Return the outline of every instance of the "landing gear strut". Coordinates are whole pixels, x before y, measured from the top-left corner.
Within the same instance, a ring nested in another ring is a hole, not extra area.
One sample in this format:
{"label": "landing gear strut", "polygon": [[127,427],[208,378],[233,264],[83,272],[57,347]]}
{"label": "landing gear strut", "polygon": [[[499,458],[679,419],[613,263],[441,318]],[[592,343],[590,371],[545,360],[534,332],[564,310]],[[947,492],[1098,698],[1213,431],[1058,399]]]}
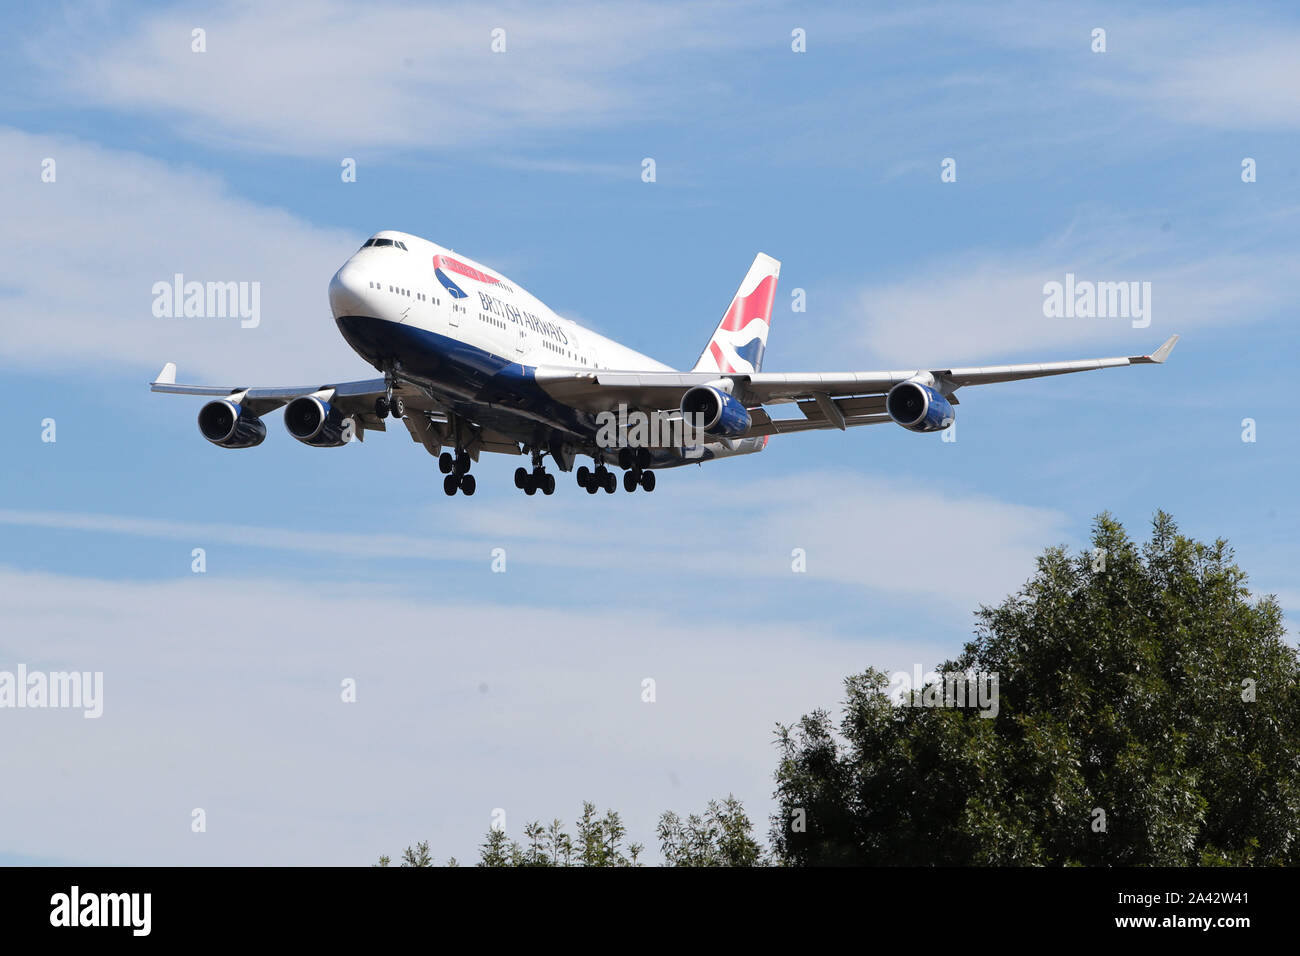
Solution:
{"label": "landing gear strut", "polygon": [[531,450],[533,466],[531,472],[522,467],[516,469],[514,477],[515,486],[524,491],[526,495],[533,496],[539,489],[545,495],[549,496],[555,493],[556,483],[555,476],[546,472],[542,462],[542,452],[535,448]]}
{"label": "landing gear strut", "polygon": [[589,494],[593,494],[602,489],[611,494],[616,490],[617,482],[615,474],[607,469],[603,462],[598,462],[594,470],[590,470],[585,466],[579,467],[577,471],[577,479],[579,486],[584,488]]}
{"label": "landing gear strut", "polygon": [[462,450],[458,449],[455,458],[449,452],[443,452],[439,458],[439,470],[446,475],[443,485],[445,494],[453,497],[459,489],[465,496],[472,496],[476,489],[476,481],[473,475],[469,474],[471,462],[469,455]]}
{"label": "landing gear strut", "polygon": [[390,369],[385,375],[386,385],[386,394],[376,399],[374,408],[376,417],[382,419],[390,415],[392,418],[400,420],[404,417],[404,403],[401,397],[394,395],[395,380]]}

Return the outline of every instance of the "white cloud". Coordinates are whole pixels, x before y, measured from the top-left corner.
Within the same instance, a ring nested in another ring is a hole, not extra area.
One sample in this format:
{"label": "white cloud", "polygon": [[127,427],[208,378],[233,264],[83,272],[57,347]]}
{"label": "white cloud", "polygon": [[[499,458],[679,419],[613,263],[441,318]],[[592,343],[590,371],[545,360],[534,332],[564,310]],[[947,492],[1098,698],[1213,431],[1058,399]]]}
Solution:
{"label": "white cloud", "polygon": [[[179,363],[181,381],[220,375],[216,384],[303,384],[373,376],[373,370],[353,354],[336,332],[325,293],[331,275],[365,238],[360,234],[316,227],[289,213],[237,198],[215,177],[66,138],[31,134],[0,127],[0,200],[11,236],[0,270],[5,315],[0,327],[0,359],[54,369],[122,362],[154,373],[167,360]],[[239,318],[155,318],[152,312],[154,282],[170,282],[176,272],[194,281],[241,281],[261,283],[261,322],[257,328],[242,328]],[[46,157],[56,160],[56,182],[41,182],[41,162]]]}
{"label": "white cloud", "polygon": [[[980,365],[1005,356],[1037,361],[1148,353],[1171,334],[1185,334],[1208,326],[1222,331],[1271,317],[1300,293],[1290,245],[1274,222],[1266,227],[1280,236],[1277,244],[1261,244],[1258,235],[1240,241],[1221,229],[1213,238],[1217,249],[1159,239],[1115,216],[1106,221],[1094,215],[1087,230],[1074,230],[1027,248],[942,256],[912,274],[863,286],[836,314],[821,321],[822,328],[809,341],[843,340],[857,353],[867,353],[888,368],[934,368],[957,364]],[[1044,284],[1064,283],[1068,272],[1081,281],[1151,282],[1150,326],[1137,328],[1128,318],[1049,318],[1044,315]]]}
{"label": "white cloud", "polygon": [[[765,833],[775,756],[772,725],[840,700],[842,677],[898,653],[869,638],[850,643],[820,637],[811,629],[749,628],[655,613],[638,614],[635,626],[617,627],[599,613],[404,600],[383,592],[348,593],[276,582],[197,579],[176,583],[109,582],[0,569],[1,668],[103,671],[105,712],[95,721],[70,711],[0,710],[0,759],[10,783],[0,795],[0,815],[24,825],[6,830],[2,853],[105,864],[363,864],[427,837],[440,861],[452,853],[471,863],[494,808],[504,807],[512,836],[533,817],[574,819],[584,798],[622,811],[634,837],[654,845],[653,822],[662,809],[699,810],[708,799],[734,792],[743,799],[760,833]],[[207,812],[207,834],[190,832],[191,809]],[[357,704],[340,702],[344,678],[357,680]],[[656,680],[656,703],[642,703],[642,679]]]}

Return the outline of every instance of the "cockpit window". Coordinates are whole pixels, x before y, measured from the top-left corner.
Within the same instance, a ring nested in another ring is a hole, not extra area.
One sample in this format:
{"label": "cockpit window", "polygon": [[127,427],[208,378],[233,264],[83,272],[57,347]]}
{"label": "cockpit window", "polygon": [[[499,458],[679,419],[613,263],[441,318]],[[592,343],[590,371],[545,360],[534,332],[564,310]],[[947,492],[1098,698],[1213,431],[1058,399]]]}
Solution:
{"label": "cockpit window", "polygon": [[400,241],[395,241],[395,245],[404,251],[409,251],[406,246],[404,242]]}
{"label": "cockpit window", "polygon": [[380,246],[393,246],[395,241],[385,238],[380,238],[373,241],[373,245],[377,247]]}

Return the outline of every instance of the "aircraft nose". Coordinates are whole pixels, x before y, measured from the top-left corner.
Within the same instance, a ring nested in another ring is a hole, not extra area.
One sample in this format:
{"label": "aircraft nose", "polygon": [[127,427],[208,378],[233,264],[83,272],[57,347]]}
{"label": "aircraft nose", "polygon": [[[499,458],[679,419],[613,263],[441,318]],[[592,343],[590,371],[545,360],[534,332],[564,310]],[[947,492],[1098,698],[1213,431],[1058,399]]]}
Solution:
{"label": "aircraft nose", "polygon": [[359,267],[350,260],[335,273],[329,284],[329,299],[332,313],[336,319],[342,316],[353,315],[370,315],[373,311],[367,306],[369,286]]}

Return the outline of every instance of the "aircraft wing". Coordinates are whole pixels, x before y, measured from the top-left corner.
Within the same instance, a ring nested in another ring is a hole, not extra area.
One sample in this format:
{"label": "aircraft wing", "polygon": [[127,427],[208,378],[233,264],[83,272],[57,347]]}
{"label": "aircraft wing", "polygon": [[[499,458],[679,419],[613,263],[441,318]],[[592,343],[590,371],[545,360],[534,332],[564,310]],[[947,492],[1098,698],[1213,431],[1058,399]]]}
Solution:
{"label": "aircraft wing", "polygon": [[[375,415],[375,400],[386,395],[386,384],[383,378],[329,384],[261,387],[176,384],[176,364],[167,362],[151,386],[153,392],[225,398],[248,409],[250,414],[261,417],[301,396],[317,396],[358,422],[357,437],[363,439],[365,430],[386,431],[386,420]],[[447,410],[414,385],[399,382],[394,385],[393,394],[401,397],[406,409],[424,413],[420,415],[406,415],[402,420],[413,440],[435,453],[442,447],[449,420]],[[487,428],[476,427],[467,448],[476,459],[480,451],[519,455],[519,444],[506,436]]]}
{"label": "aircraft wing", "polygon": [[[315,395],[340,408],[343,413],[359,417],[365,429],[386,430],[384,421],[375,415],[375,399],[386,394],[386,384],[383,378],[330,384],[264,387],[176,384],[176,364],[168,362],[150,387],[153,392],[227,398],[248,409],[251,414],[260,417],[302,396]],[[429,411],[435,410],[425,394],[409,385],[399,385],[393,389],[409,407]]]}
{"label": "aircraft wing", "polygon": [[[733,382],[732,394],[750,408],[753,425],[745,437],[831,427],[839,428],[886,422],[885,395],[898,383],[925,376],[956,405],[954,393],[957,388],[1133,365],[1163,363],[1180,338],[1175,334],[1149,355],[1014,365],[833,373],[755,373],[596,371],[564,369],[537,369],[537,382],[551,397],[591,412],[615,411],[621,403],[631,408],[663,411],[678,408],[686,389],[728,378]],[[773,420],[761,406],[795,402],[804,414],[804,420]]]}

